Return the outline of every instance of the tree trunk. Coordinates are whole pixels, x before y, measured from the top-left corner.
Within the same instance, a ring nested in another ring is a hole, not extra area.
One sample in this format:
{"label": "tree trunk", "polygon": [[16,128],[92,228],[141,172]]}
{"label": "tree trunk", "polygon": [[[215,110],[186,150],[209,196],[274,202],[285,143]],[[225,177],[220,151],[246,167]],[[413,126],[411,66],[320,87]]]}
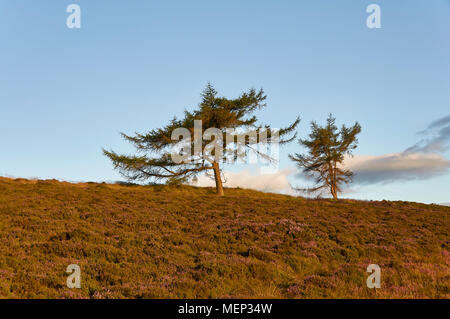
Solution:
{"label": "tree trunk", "polygon": [[333,197],[333,199],[338,199],[337,194],[337,190],[336,190],[337,188],[334,181],[333,183],[332,181],[331,189],[331,193]]}
{"label": "tree trunk", "polygon": [[335,160],[331,166],[331,193],[333,197],[333,199],[337,199],[337,184],[336,167],[336,162]]}
{"label": "tree trunk", "polygon": [[219,165],[218,163],[214,161],[213,163],[213,167],[215,179],[216,187],[217,194],[220,196],[224,196],[224,192],[223,187]]}

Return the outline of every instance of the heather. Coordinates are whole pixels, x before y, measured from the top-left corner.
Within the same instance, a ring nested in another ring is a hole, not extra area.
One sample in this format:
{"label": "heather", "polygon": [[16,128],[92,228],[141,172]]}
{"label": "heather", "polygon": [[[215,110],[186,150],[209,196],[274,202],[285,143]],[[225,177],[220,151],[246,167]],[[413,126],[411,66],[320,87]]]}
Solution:
{"label": "heather", "polygon": [[[0,179],[0,297],[5,298],[450,298],[449,207],[404,202],[310,199],[239,189],[226,189],[224,197],[214,196],[214,189],[183,186],[148,186],[84,183],[75,184],[52,181],[13,179]],[[82,289],[66,288],[66,266],[77,263],[81,268]],[[374,290],[366,288],[367,266],[372,263],[380,265],[382,288]]]}

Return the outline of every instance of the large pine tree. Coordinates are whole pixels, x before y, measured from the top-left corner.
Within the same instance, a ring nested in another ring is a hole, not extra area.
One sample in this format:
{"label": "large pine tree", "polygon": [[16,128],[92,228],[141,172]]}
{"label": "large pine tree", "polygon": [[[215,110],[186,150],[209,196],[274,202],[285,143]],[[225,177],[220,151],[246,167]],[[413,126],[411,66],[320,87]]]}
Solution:
{"label": "large pine tree", "polygon": [[[265,102],[266,98],[262,89],[258,91],[251,89],[235,99],[228,99],[224,97],[219,97],[212,85],[208,84],[202,94],[202,100],[198,107],[192,111],[185,110],[183,119],[173,118],[165,127],[152,130],[143,134],[137,133],[133,136],[121,133],[124,139],[132,143],[136,147],[137,155],[120,155],[112,151],[103,150],[104,154],[113,162],[115,168],[127,179],[133,181],[141,181],[149,179],[164,180],[169,183],[184,183],[194,179],[203,172],[214,178],[218,195],[224,195],[220,163],[224,161],[229,162],[245,156],[252,150],[267,160],[274,160],[266,154],[257,150],[257,145],[274,143],[285,144],[296,138],[296,133],[292,134],[300,121],[299,117],[288,127],[281,129],[273,129],[268,125],[257,124],[257,118],[253,113],[267,106]],[[231,131],[233,135],[232,139],[223,137],[229,135]],[[178,139],[180,135],[184,135],[182,141]],[[201,121],[201,127],[197,127],[198,121]],[[187,129],[189,134],[187,138],[185,134]]]}
{"label": "large pine tree", "polygon": [[343,125],[339,132],[335,122],[335,118],[330,114],[327,120],[327,124],[322,127],[315,122],[311,122],[311,132],[308,139],[300,139],[299,144],[307,148],[307,154],[300,154],[290,155],[290,158],[302,169],[306,176],[314,178],[315,186],[307,188],[297,189],[309,193],[316,193],[324,190],[328,190],[335,200],[341,190],[341,184],[351,183],[353,173],[349,170],[343,168],[342,164],[346,155],[351,155],[353,150],[357,147],[357,136],[361,131],[361,127],[357,121],[352,127],[347,127]]}

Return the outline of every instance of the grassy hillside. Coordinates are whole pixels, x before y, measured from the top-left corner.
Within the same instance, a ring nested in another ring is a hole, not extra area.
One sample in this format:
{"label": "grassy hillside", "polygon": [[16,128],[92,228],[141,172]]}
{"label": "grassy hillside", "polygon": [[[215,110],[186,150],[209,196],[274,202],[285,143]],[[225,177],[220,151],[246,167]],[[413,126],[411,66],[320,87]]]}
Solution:
{"label": "grassy hillside", "polygon": [[[125,186],[89,183],[77,184],[43,181],[0,179],[0,297],[101,298],[151,298],[208,297],[329,298],[383,298],[450,297],[449,207],[402,202],[378,202],[311,200],[238,189],[227,189],[224,199],[213,196],[213,190],[187,187],[173,188],[158,186]],[[366,268],[371,262],[381,266],[382,288],[375,291],[366,288]],[[82,272],[82,289],[66,288],[66,267],[70,264],[79,264]]]}

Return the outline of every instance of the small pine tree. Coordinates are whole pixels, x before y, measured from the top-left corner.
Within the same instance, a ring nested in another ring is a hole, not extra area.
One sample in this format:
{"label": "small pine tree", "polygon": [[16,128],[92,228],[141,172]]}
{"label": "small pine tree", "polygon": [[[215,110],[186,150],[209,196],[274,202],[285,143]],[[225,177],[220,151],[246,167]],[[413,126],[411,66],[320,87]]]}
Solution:
{"label": "small pine tree", "polygon": [[[113,151],[103,150],[104,154],[109,158],[124,177],[131,181],[151,179],[158,180],[164,180],[168,183],[183,183],[195,179],[199,173],[213,172],[218,195],[224,195],[221,170],[219,163],[224,159],[228,162],[231,155],[234,159],[245,156],[250,149],[270,160],[268,156],[256,150],[255,146],[261,143],[271,144],[271,136],[278,136],[277,142],[281,144],[288,143],[296,138],[296,134],[283,140],[283,136],[290,135],[294,131],[300,120],[299,118],[286,128],[276,130],[267,125],[257,125],[257,117],[252,113],[266,106],[265,102],[266,98],[262,89],[257,92],[253,88],[236,99],[228,99],[224,97],[219,97],[212,85],[208,84],[202,94],[202,100],[197,109],[190,111],[185,110],[183,119],[174,118],[166,127],[152,130],[148,133],[131,136],[121,133],[124,139],[132,143],[140,154],[130,156],[117,154]],[[189,129],[189,138],[182,143],[182,148],[176,152],[183,155],[183,162],[173,160],[173,152],[174,148],[180,147],[180,141],[173,138],[179,128]],[[215,147],[211,150],[211,143],[203,139],[208,133],[210,137],[214,136],[214,144],[220,146],[220,154]],[[240,132],[231,140],[222,137],[228,134],[230,129]],[[200,134],[196,133],[195,126],[197,120],[201,120]],[[215,128],[214,134],[207,128]],[[265,135],[265,139],[259,138]]]}
{"label": "small pine tree", "polygon": [[339,132],[335,122],[335,118],[330,114],[327,120],[326,126],[322,127],[315,122],[311,122],[311,132],[308,139],[300,139],[299,144],[307,148],[308,154],[297,154],[289,156],[305,174],[308,177],[314,178],[315,186],[296,190],[312,193],[320,192],[326,188],[330,193],[336,200],[343,184],[351,183],[353,174],[351,171],[341,168],[345,155],[351,155],[353,150],[357,147],[357,136],[361,131],[361,127],[357,121],[353,126],[348,128],[344,124]]}

